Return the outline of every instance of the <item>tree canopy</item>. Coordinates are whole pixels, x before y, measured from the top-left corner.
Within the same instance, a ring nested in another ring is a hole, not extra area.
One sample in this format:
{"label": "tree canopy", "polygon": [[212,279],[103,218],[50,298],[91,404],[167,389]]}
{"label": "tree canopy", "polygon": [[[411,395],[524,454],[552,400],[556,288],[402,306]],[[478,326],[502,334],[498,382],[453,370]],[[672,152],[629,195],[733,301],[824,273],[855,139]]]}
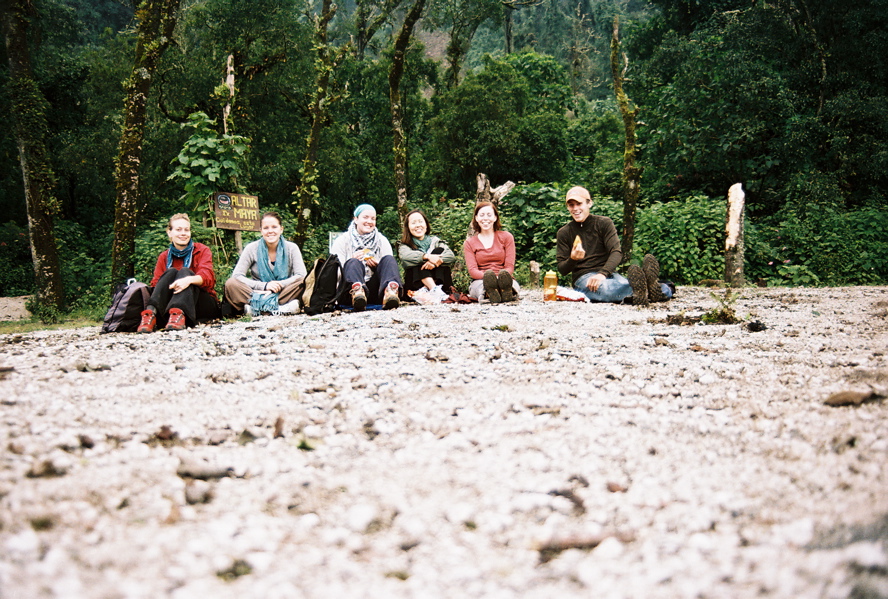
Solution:
{"label": "tree canopy", "polygon": [[[295,220],[295,191],[301,187],[308,134],[317,126],[315,198],[306,244],[320,252],[327,230],[342,230],[355,203],[375,204],[384,232],[395,236],[399,185],[407,191],[407,204],[435,215],[473,195],[476,174],[486,172],[495,186],[512,179],[530,196],[552,198],[531,186],[587,185],[597,198],[619,199],[624,132],[613,94],[609,61],[610,23],[619,15],[627,58],[625,90],[638,110],[639,243],[644,242],[645,212],[671,203],[722,202],[730,185],[743,182],[754,236],[746,258],[764,274],[774,260],[817,272],[818,282],[885,282],[885,269],[877,266],[887,240],[865,235],[865,263],[840,267],[850,256],[837,250],[828,265],[807,255],[804,246],[824,226],[841,228],[842,219],[882,218],[888,184],[888,74],[888,1],[872,0],[837,5],[826,0],[579,0],[548,0],[466,3],[429,0],[407,48],[399,84],[403,136],[402,183],[395,182],[389,80],[396,37],[411,3],[394,0],[360,0],[339,5],[321,42],[314,33],[322,3],[290,0],[182,0],[168,50],[160,56],[146,106],[136,224],[139,236],[171,213],[196,208],[182,198],[208,176],[179,161],[196,126],[204,137],[243,145],[236,153],[236,185]],[[115,198],[115,170],[126,92],[138,40],[136,4],[121,0],[34,0],[29,37],[34,79],[47,102],[47,147],[59,206],[57,228],[68,297],[100,303],[108,279]],[[12,267],[0,277],[0,294],[29,293],[35,285],[25,256],[14,248],[28,221],[13,118],[8,58],[4,53],[0,71],[0,191],[0,254]],[[316,59],[319,43],[342,54],[319,97]],[[225,85],[227,56],[233,56],[234,97]],[[223,107],[231,102],[228,136],[223,131]]]}

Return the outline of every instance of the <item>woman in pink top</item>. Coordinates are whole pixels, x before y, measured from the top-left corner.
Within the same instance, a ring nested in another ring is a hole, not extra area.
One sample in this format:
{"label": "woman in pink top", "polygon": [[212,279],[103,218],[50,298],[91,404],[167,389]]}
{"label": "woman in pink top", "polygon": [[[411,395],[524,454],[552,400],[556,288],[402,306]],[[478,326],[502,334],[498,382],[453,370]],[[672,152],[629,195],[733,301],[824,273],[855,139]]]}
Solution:
{"label": "woman in pink top", "polygon": [[469,274],[473,280],[469,288],[469,295],[479,300],[485,295],[492,303],[509,302],[517,299],[520,287],[511,275],[514,271],[516,255],[514,237],[509,233],[501,229],[498,211],[495,205],[489,202],[480,202],[475,207],[472,224],[475,234],[464,242],[463,248],[466,266]]}

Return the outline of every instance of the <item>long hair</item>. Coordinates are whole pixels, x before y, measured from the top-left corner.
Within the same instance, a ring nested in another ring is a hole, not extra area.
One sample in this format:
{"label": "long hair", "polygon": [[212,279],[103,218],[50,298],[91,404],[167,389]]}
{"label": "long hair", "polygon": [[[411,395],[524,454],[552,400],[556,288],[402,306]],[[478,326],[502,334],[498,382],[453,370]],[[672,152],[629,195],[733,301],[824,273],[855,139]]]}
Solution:
{"label": "long hair", "polygon": [[422,216],[426,226],[426,235],[431,235],[431,230],[429,221],[425,214],[420,209],[416,209],[409,212],[405,217],[403,222],[401,243],[407,245],[413,249],[417,249],[413,241],[413,237],[408,226],[410,216],[414,214],[418,214]]}
{"label": "long hair", "polygon": [[496,218],[493,228],[494,232],[502,230],[500,217],[498,211],[497,206],[491,202],[485,201],[476,204],[473,214],[471,225],[475,234],[481,233],[481,229],[476,220],[477,214],[482,208],[491,207]]}

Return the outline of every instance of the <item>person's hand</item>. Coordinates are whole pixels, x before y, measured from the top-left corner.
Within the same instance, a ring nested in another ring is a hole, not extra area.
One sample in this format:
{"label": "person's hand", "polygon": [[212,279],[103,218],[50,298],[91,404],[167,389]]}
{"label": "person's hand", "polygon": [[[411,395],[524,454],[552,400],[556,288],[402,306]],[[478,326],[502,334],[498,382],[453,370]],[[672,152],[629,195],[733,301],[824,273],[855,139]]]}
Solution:
{"label": "person's hand", "polygon": [[430,268],[435,268],[439,266],[443,263],[443,259],[440,254],[426,254],[424,257],[426,261],[432,265]]}
{"label": "person's hand", "polygon": [[435,268],[434,264],[428,261],[427,261],[422,264],[421,269],[422,270],[431,270]]}
{"label": "person's hand", "polygon": [[363,261],[365,257],[365,252],[362,250],[358,250],[354,252],[352,257],[355,259],[361,260]]}
{"label": "person's hand", "polygon": [[602,274],[598,273],[589,278],[587,285],[588,289],[593,292],[597,292],[600,285],[606,278],[606,276]]}
{"label": "person's hand", "polygon": [[273,293],[279,293],[283,287],[280,281],[272,281],[267,283],[266,289]]}
{"label": "person's hand", "polygon": [[175,295],[183,291],[192,284],[192,277],[183,277],[182,279],[178,279],[173,282],[169,287]]}
{"label": "person's hand", "polygon": [[374,257],[367,257],[364,261],[367,267],[374,268],[379,264],[376,258]]}
{"label": "person's hand", "polygon": [[582,260],[585,256],[585,252],[581,242],[574,247],[573,247],[570,255],[570,259],[577,261]]}

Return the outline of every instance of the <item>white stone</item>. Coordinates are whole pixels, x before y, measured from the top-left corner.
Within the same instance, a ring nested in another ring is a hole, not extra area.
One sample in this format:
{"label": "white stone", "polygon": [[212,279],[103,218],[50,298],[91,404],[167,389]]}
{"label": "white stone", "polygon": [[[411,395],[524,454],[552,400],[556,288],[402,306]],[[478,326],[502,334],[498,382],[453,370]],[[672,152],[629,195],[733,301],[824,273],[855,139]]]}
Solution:
{"label": "white stone", "polygon": [[379,517],[379,510],[375,505],[367,503],[358,503],[348,509],[345,522],[348,528],[355,532],[365,532],[372,522]]}

